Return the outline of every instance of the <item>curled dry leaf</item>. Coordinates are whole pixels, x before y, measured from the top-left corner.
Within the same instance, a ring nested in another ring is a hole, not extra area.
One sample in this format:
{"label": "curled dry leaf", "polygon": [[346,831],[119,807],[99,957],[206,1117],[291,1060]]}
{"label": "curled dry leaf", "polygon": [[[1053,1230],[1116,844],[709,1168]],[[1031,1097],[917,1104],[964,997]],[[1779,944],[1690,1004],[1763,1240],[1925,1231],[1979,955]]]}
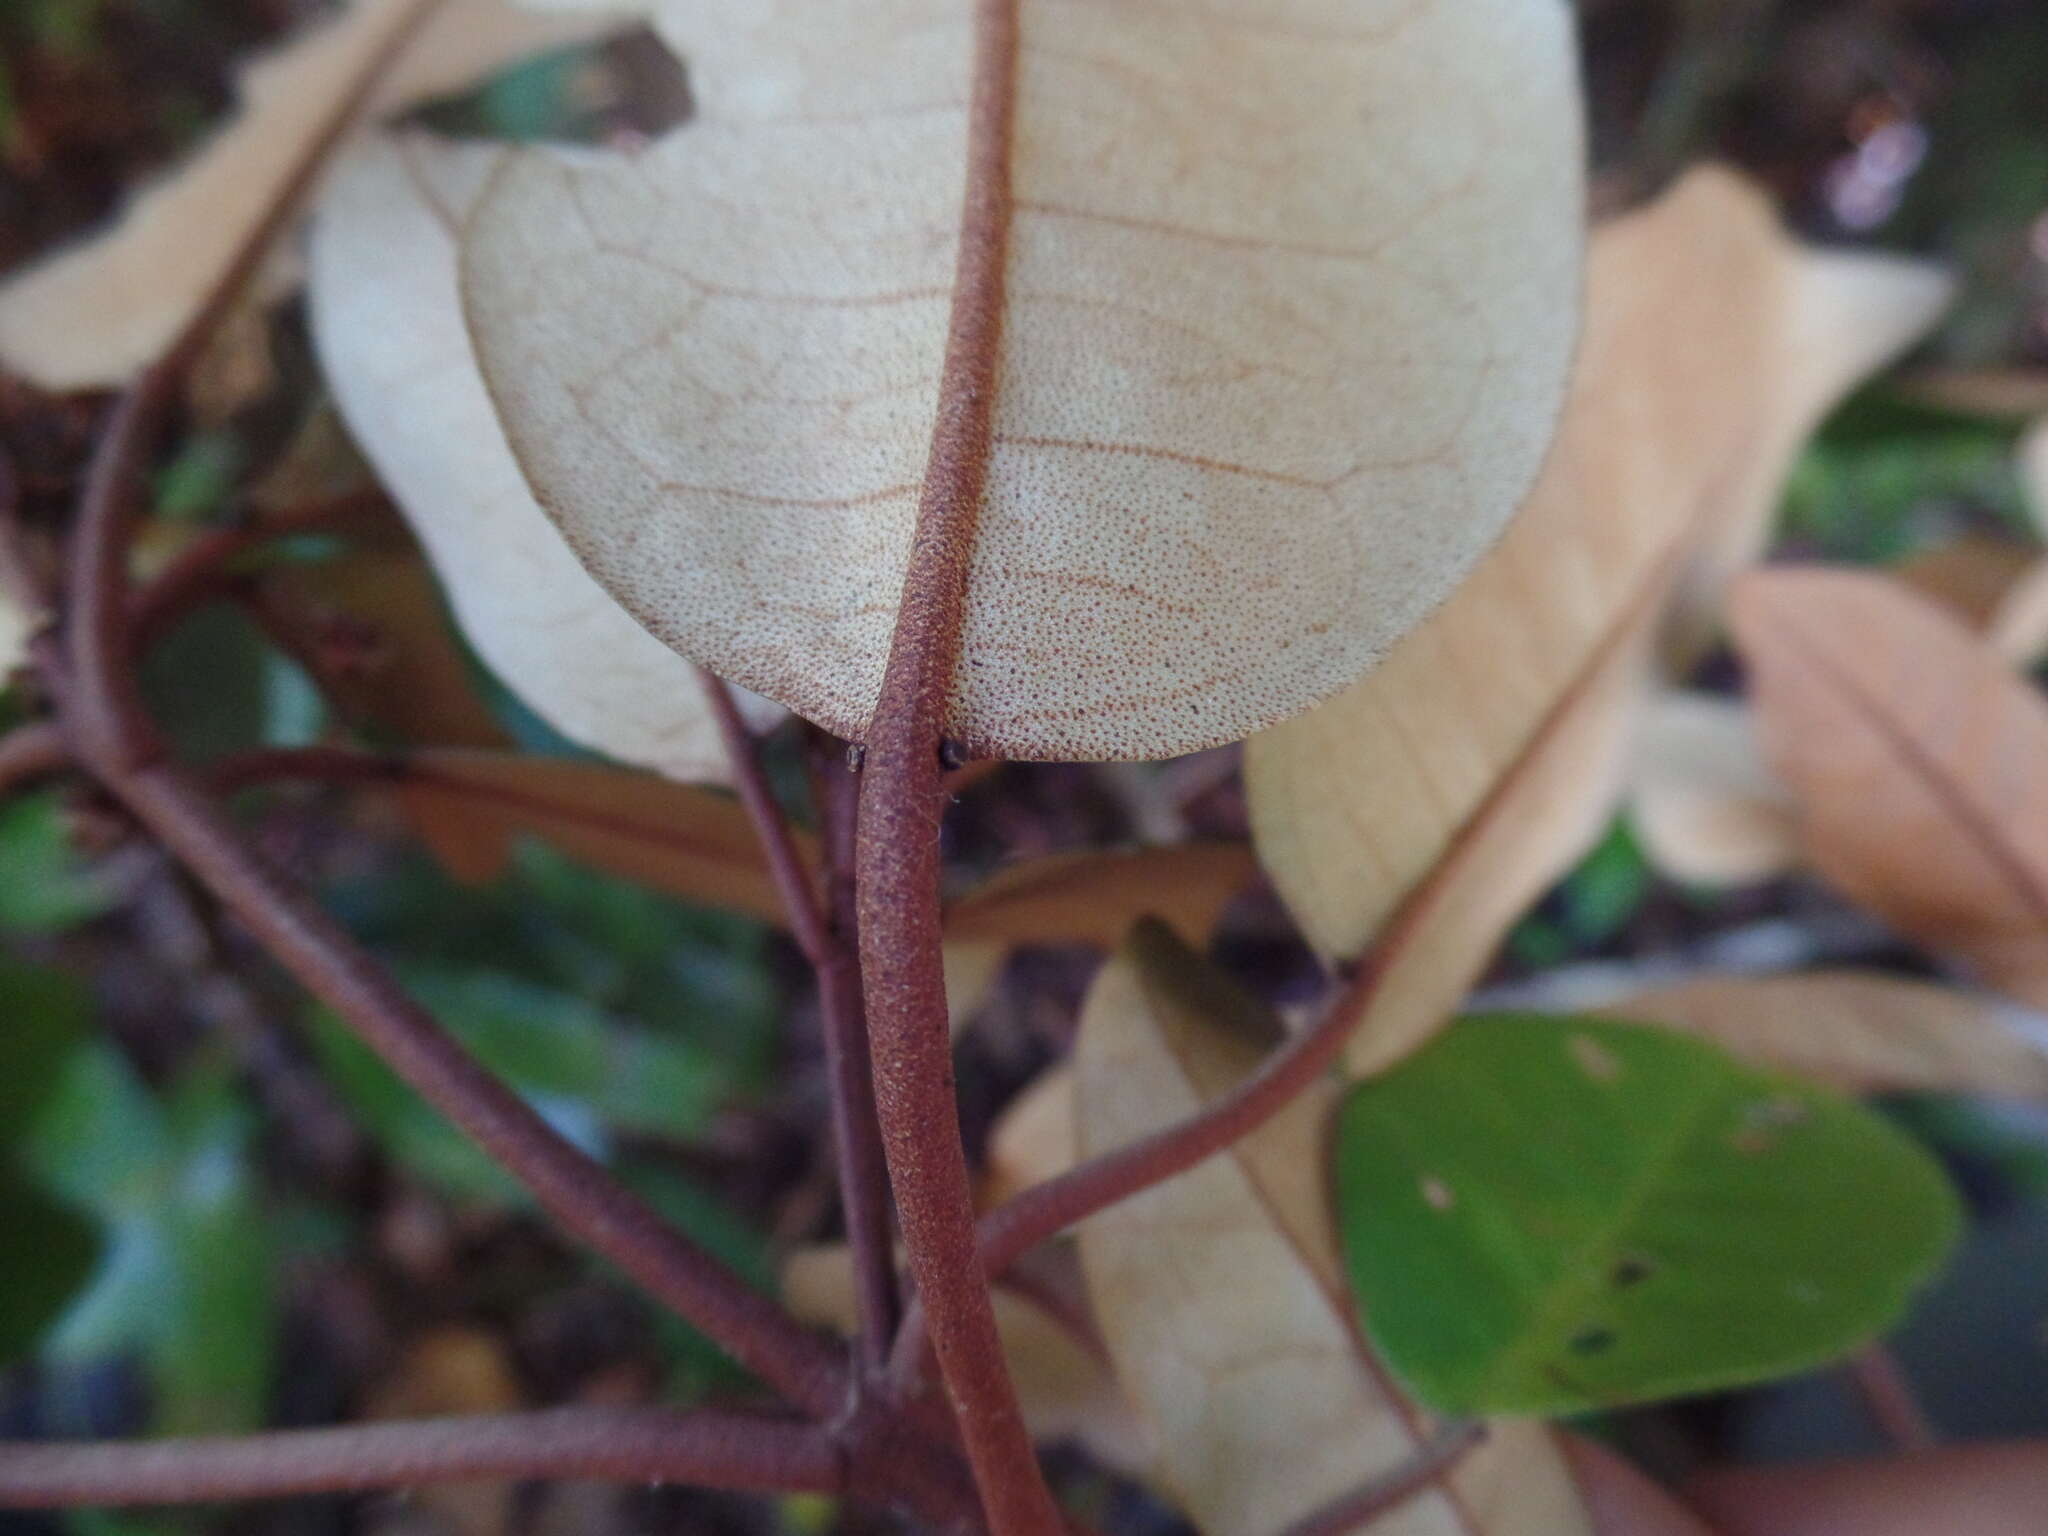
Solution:
{"label": "curled dry leaf", "polygon": [[312,314],[317,342],[336,398],[356,435],[428,550],[465,634],[486,662],[538,713],[568,737],[609,755],[683,780],[714,781],[728,777],[725,753],[693,667],[638,625],[583,569],[527,489],[490,404],[463,322],[457,288],[455,236],[502,151],[410,134],[372,139],[337,168],[317,213],[312,258]]}
{"label": "curled dry leaf", "polygon": [[948,907],[945,916],[947,993],[956,1028],[977,1010],[1013,948],[1021,945],[1114,947],[1139,917],[1160,917],[1191,942],[1205,942],[1229,901],[1254,881],[1258,866],[1249,848],[1240,844],[1188,844],[1142,849],[1057,854],[1010,865]]}
{"label": "curled dry leaf", "polygon": [[1769,771],[1746,706],[1733,699],[1668,690],[1651,701],[1643,716],[1629,772],[1629,815],[1647,859],[1669,879],[1703,885],[1736,885],[1770,879],[1794,867],[1798,849],[1791,796]]}
{"label": "curled dry leaf", "polygon": [[[458,879],[489,880],[503,869],[511,839],[523,833],[540,836],[562,851],[610,873],[692,901],[779,923],[783,912],[747,815],[730,797],[600,763],[475,751],[437,750],[409,754],[393,762],[388,779],[427,845]],[[799,839],[800,850],[815,855],[807,839]]]}
{"label": "curled dry leaf", "polygon": [[50,390],[114,386],[166,351],[232,269],[243,245],[289,195],[321,143],[350,120],[383,116],[482,79],[521,55],[593,35],[614,23],[599,14],[546,18],[524,14],[501,0],[356,0],[343,13],[250,64],[241,77],[241,111],[178,171],[140,194],[114,229],[57,254],[0,286],[0,364]]}
{"label": "curled dry leaf", "polygon": [[2048,1097],[2048,1053],[2042,1048],[2042,1020],[1999,998],[1954,987],[1880,974],[1842,970],[1769,977],[1709,977],[1643,993],[1597,1011],[1623,1020],[1640,1020],[1705,1036],[1744,1060],[1775,1066],[1857,1093],[1948,1092],[2031,1097]]}
{"label": "curled dry leaf", "polygon": [[[1122,1382],[1151,1422],[1160,1446],[1160,1477],[1197,1525],[1212,1536],[1266,1536],[1410,1459],[1427,1440],[1430,1427],[1384,1375],[1354,1329],[1330,1216],[1323,1141],[1337,1086],[1326,1080],[1233,1149],[1087,1220],[1078,1238],[1090,1294]],[[1278,1021],[1155,924],[1142,925],[1097,979],[1084,1010],[1075,1056],[1079,1150],[1091,1156],[1181,1119],[1246,1075],[1278,1034]],[[1444,1479],[1369,1529],[1409,1536],[1564,1536],[1589,1528],[1554,1442],[1540,1425],[1503,1423]]]}
{"label": "curled dry leaf", "polygon": [[1658,618],[1684,578],[1702,595],[1738,540],[1754,542],[1799,445],[1832,401],[1927,328],[1946,300],[1946,280],[1926,267],[1882,258],[1813,252],[1786,237],[1760,193],[1726,171],[1697,171],[1654,206],[1604,227],[1592,244],[1586,332],[1560,438],[1537,488],[1502,541],[1458,592],[1371,676],[1312,713],[1251,740],[1246,767],[1259,855],[1305,932],[1326,956],[1354,958],[1431,868],[1456,854],[1426,921],[1397,959],[1350,1051],[1354,1071],[1380,1067],[1438,1029],[1488,960],[1506,926],[1595,838],[1619,794],[1634,719],[1645,693]]}
{"label": "curled dry leaf", "polygon": [[[1028,1429],[1038,1441],[1075,1439],[1108,1466],[1132,1472],[1144,1471],[1155,1455],[1144,1428],[1094,1340],[1082,1338],[1025,1291],[1000,1284],[993,1293],[997,1322]],[[842,1245],[797,1250],[784,1263],[781,1279],[783,1300],[800,1319],[851,1334],[858,1324],[850,1251]]]}
{"label": "curled dry leaf", "polygon": [[1754,573],[1738,584],[1731,614],[1737,642],[1750,668],[1762,737],[1775,770],[1798,799],[1801,840],[1809,862],[1853,899],[1920,943],[1968,958],[1992,984],[2037,1006],[2048,1006],[2048,705],[1987,647],[1941,609],[1883,577],[1846,571],[1785,569]]}
{"label": "curled dry leaf", "polygon": [[[690,62],[700,116],[637,156],[575,162],[531,151],[496,175],[464,240],[464,295],[486,376],[526,475],[590,569],[645,625],[683,653],[855,740],[873,713],[936,423],[969,408],[939,386],[952,321],[978,314],[1001,338],[958,369],[989,374],[991,428],[970,469],[985,475],[946,729],[975,755],[1064,759],[1162,757],[1239,738],[1348,684],[1447,593],[1525,493],[1551,433],[1575,325],[1580,236],[1580,139],[1568,11],[1558,0],[1287,0],[1102,6],[1074,0],[828,0],[796,9],[660,4],[655,26]],[[999,123],[970,165],[969,123]]]}

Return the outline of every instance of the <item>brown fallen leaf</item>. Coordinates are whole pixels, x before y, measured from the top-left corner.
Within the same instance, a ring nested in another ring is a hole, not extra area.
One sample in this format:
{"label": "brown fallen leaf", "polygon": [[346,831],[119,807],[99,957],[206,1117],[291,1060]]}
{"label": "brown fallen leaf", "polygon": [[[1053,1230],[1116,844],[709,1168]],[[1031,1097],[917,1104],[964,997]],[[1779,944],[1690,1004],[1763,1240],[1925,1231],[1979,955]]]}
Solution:
{"label": "brown fallen leaf", "polygon": [[2048,705],[1993,652],[1939,608],[1884,577],[1824,568],[1757,571],[1738,584],[1731,612],[1736,639],[1750,670],[1763,744],[1779,776],[1798,799],[1801,842],[1812,865],[1857,902],[1922,944],[1969,959],[1990,983],[2037,1006],[2048,1006]]}
{"label": "brown fallen leaf", "polygon": [[[1000,1284],[993,1292],[998,1327],[1028,1429],[1040,1441],[1075,1440],[1108,1466],[1134,1473],[1144,1472],[1155,1454],[1145,1428],[1093,1341],[1083,1340],[1024,1291]],[[782,1299],[800,1319],[851,1334],[858,1325],[850,1250],[835,1244],[799,1250],[785,1259],[781,1276]]]}
{"label": "brown fallen leaf", "polygon": [[1747,708],[1737,700],[1667,689],[1652,700],[1644,714],[1629,768],[1628,815],[1647,859],[1663,876],[1680,882],[1712,886],[1756,883],[1792,869],[1799,855],[1791,797],[1766,766]]}
{"label": "brown fallen leaf", "polygon": [[[502,870],[512,839],[521,833],[540,836],[563,852],[618,877],[697,902],[780,923],[783,912],[746,814],[732,797],[601,763],[491,752],[436,750],[408,754],[394,764],[389,781],[429,849],[459,878],[488,881]],[[812,853],[810,840],[799,837],[801,848]]]}
{"label": "brown fallen leaf", "polygon": [[[1198,1527],[1212,1536],[1267,1536],[1409,1459],[1426,1441],[1430,1427],[1385,1375],[1360,1337],[1337,1257],[1321,1139],[1340,1088],[1326,1079],[1234,1149],[1088,1219],[1078,1237],[1091,1298],[1122,1382],[1156,1431],[1160,1479]],[[1099,975],[1085,1007],[1074,1057],[1079,1151],[1092,1156],[1178,1120],[1244,1077],[1278,1035],[1278,1021],[1156,924],[1144,924]],[[1534,1423],[1503,1423],[1445,1479],[1369,1529],[1420,1536],[1566,1536],[1589,1528],[1549,1431]]]}
{"label": "brown fallen leaf", "polygon": [[2032,367],[1976,369],[1916,368],[1900,380],[1899,392],[1905,399],[1941,410],[1960,414],[1999,418],[2027,418],[2048,416],[2048,369]]}
{"label": "brown fallen leaf", "polygon": [[1989,633],[2014,589],[2039,562],[2039,552],[2012,539],[1972,532],[1920,551],[1891,569],[1891,574],[1902,583],[1954,612],[1969,628]]}
{"label": "brown fallen leaf", "polygon": [[[542,717],[573,740],[618,759],[690,782],[725,782],[728,760],[694,668],[642,628],[587,574],[528,489],[495,417],[463,323],[457,286],[455,231],[467,217],[502,150],[413,134],[372,137],[337,167],[316,213],[311,268],[312,318],[323,364],[347,420],[428,551],[464,632],[488,665]],[[752,709],[756,724],[765,724],[780,711]]]}
{"label": "brown fallen leaf", "polygon": [[[1576,321],[1582,218],[1580,126],[1568,8],[1556,0],[1473,0],[1408,7],[1393,25],[1353,0],[1120,5],[1044,0],[996,9],[943,0],[816,0],[799,11],[664,2],[653,22],[689,64],[700,116],[633,157],[515,156],[494,179],[464,236],[464,299],[486,377],[526,476],[588,566],[629,611],[679,651],[855,740],[874,709],[936,421],[991,416],[971,458],[985,474],[946,730],[976,755],[1069,760],[1168,756],[1237,739],[1347,685],[1442,598],[1495,536],[1534,476],[1555,422]],[[941,390],[954,311],[999,316],[1001,342],[963,351]],[[978,101],[1008,140],[969,140]]]}
{"label": "brown fallen leaf", "polygon": [[946,908],[946,985],[955,1029],[976,1013],[1013,949],[1023,945],[1114,947],[1140,916],[1160,916],[1192,942],[1205,942],[1229,901],[1255,880],[1258,866],[1249,848],[1240,844],[1187,844],[1152,848],[1056,854],[1009,865]]}
{"label": "brown fallen leaf", "polygon": [[604,15],[541,17],[521,12],[503,0],[356,0],[341,14],[252,62],[242,73],[240,112],[175,173],[140,192],[114,228],[44,260],[0,285],[0,365],[49,390],[115,386],[165,351],[231,268],[242,245],[291,191],[302,164],[337,123],[381,117],[480,80],[522,55],[594,35],[617,24]]}
{"label": "brown fallen leaf", "polygon": [[2048,1049],[2021,1028],[2042,1023],[2003,999],[1954,987],[1879,974],[1843,970],[1768,977],[1710,977],[1650,991],[1595,1010],[1616,1018],[1648,1022],[1705,1036],[1747,1060],[1789,1070],[1858,1093],[1935,1092],[2048,1098]]}
{"label": "brown fallen leaf", "polygon": [[1249,847],[1234,842],[1054,854],[1015,863],[1003,868],[947,908],[947,937],[960,942],[999,941],[1007,944],[1116,946],[1139,916],[1159,916],[1190,940],[1205,940],[1229,901],[1255,882],[1258,867]]}
{"label": "brown fallen leaf", "polygon": [[510,746],[510,739],[476,689],[469,664],[450,629],[435,584],[414,550],[372,545],[317,564],[281,565],[261,577],[259,601],[308,642],[296,651],[343,717],[355,726],[409,745],[490,749]]}
{"label": "brown fallen leaf", "polygon": [[1681,588],[1704,602],[1736,545],[1753,543],[1800,443],[1834,400],[1922,332],[1946,303],[1947,281],[1927,267],[1876,257],[1817,252],[1788,239],[1757,190],[1724,170],[1696,171],[1655,205],[1603,227],[1592,243],[1586,332],[1561,436],[1540,483],[1504,538],[1456,594],[1373,674],[1320,709],[1252,739],[1245,754],[1256,844],[1268,872],[1313,944],[1333,959],[1359,956],[1400,901],[1454,848],[1460,863],[1391,971],[1347,1058],[1354,1071],[1367,1072],[1412,1049],[1446,1020],[1515,917],[1593,841],[1616,802],[1660,618]]}

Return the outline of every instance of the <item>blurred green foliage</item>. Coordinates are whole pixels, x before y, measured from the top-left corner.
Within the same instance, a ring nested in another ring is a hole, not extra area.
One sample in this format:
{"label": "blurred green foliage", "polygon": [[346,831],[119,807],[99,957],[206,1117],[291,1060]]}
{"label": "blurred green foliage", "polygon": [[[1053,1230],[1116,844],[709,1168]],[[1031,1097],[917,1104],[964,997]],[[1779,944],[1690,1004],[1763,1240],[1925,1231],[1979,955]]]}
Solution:
{"label": "blurred green foliage", "polygon": [[208,1061],[194,1062],[159,1099],[108,1044],[94,1042],[73,1054],[28,1132],[23,1157],[43,1188],[97,1219],[106,1234],[108,1253],[92,1280],[47,1338],[44,1351],[53,1359],[90,1360],[133,1349],[144,1361],[152,1404],[149,1427],[163,1433],[220,1432],[263,1423],[271,1386],[277,1301],[273,1249],[251,1157],[252,1111],[228,1072]]}

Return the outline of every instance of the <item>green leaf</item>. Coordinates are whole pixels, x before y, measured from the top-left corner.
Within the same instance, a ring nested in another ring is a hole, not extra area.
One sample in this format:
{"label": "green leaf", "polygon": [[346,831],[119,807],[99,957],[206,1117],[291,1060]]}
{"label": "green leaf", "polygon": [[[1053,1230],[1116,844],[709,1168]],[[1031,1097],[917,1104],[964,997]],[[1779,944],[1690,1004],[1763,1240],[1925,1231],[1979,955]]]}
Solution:
{"label": "green leaf", "polygon": [[158,1433],[209,1433],[251,1428],[263,1421],[275,1363],[277,1305],[273,1238],[261,1204],[251,1155],[252,1121],[225,1074],[202,1067],[190,1070],[160,1102],[111,1048],[97,1042],[76,1052],[23,1140],[21,1164],[41,1186],[101,1220],[110,1246],[97,1275],[48,1336],[47,1352],[64,1359],[89,1359],[128,1349],[139,1350],[147,1368],[154,1408],[151,1427]]}
{"label": "green leaf", "polygon": [[51,1096],[74,1049],[87,1036],[92,1011],[86,989],[72,977],[55,971],[0,958],[0,1051],[0,1146],[8,1145],[23,1132],[31,1115]]}
{"label": "green leaf", "polygon": [[119,898],[105,876],[90,867],[74,846],[65,820],[62,791],[50,791],[19,797],[0,809],[0,929],[26,933],[45,933],[63,929],[103,913]]}
{"label": "green leaf", "polygon": [[1554,1415],[1739,1386],[1821,1365],[1890,1326],[1960,1235],[1961,1207],[1937,1164],[1879,1115],[1803,1082],[1746,1067],[1704,1042],[1638,1025],[1509,1013],[1465,1019],[1404,1065],[1355,1089],[1340,1111],[1334,1145],[1337,1212],[1347,1265],[1374,1342],[1422,1401],[1449,1414]]}
{"label": "green leaf", "polygon": [[[402,979],[444,1026],[573,1140],[600,1157],[608,1151],[609,1131],[620,1131],[675,1140],[694,1136],[737,1091],[731,1066],[695,1043],[620,1020],[572,995],[495,973],[414,966],[401,968]],[[312,1034],[323,1066],[357,1116],[395,1160],[444,1193],[494,1206],[520,1200],[518,1186],[331,1017],[319,1015]]]}
{"label": "green leaf", "polygon": [[99,1258],[100,1240],[94,1225],[37,1191],[7,1178],[0,1183],[0,1326],[0,1364],[6,1364],[33,1348],[86,1280]]}

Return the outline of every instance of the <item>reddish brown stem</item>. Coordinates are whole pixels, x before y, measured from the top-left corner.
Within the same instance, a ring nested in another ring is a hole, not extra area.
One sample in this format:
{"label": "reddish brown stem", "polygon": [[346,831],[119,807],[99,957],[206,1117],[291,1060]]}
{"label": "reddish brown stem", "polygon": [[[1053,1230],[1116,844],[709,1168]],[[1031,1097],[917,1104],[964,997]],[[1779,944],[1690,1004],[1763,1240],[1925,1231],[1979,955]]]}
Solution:
{"label": "reddish brown stem", "polygon": [[1851,1358],[1848,1368],[1852,1381],[1873,1423],[1895,1451],[1910,1452],[1932,1449],[1940,1441],[1935,1427],[1913,1391],[1910,1381],[1893,1353],[1881,1343],[1868,1346]]}
{"label": "reddish brown stem", "polygon": [[932,443],[891,648],[867,738],[856,859],[859,929],[879,1116],[905,1244],[938,1362],[995,1536],[1053,1536],[1060,1518],[1036,1461],[1003,1356],[986,1279],[975,1252],[973,1205],[955,1098],[941,954],[940,895],[941,729],[959,651],[967,578],[989,463],[1004,304],[1004,279],[1011,204],[1009,173],[1018,50],[1016,0],[979,0],[964,202],[952,313]]}
{"label": "reddish brown stem", "polygon": [[158,765],[109,779],[109,789],[309,990],[329,1004],[398,1074],[526,1186],[563,1227],[596,1248],[767,1382],[813,1413],[831,1416],[843,1403],[845,1372],[837,1350],[757,1294],[681,1235],[488,1072],[401,991],[340,926],[301,898],[242,845],[230,823],[197,787],[171,766]]}
{"label": "reddish brown stem", "polygon": [[162,745],[140,704],[129,667],[125,565],[129,526],[144,464],[176,382],[170,367],[154,367],[118,406],[94,457],[73,534],[59,693],[71,742],[84,766],[315,995],[325,1001],[409,1083],[518,1177],[567,1230],[583,1238],[780,1391],[813,1412],[829,1415],[844,1399],[844,1367],[834,1350],[693,1245],[478,1064],[401,991],[341,927],[304,899],[245,847],[228,818],[182,771],[164,761]]}
{"label": "reddish brown stem", "polygon": [[28,782],[63,770],[73,761],[61,729],[54,722],[38,721],[19,726],[0,737],[0,795],[6,794]]}
{"label": "reddish brown stem", "polygon": [[1348,1536],[1395,1510],[1441,1479],[1485,1439],[1486,1428],[1476,1421],[1449,1424],[1409,1459],[1349,1494],[1287,1526],[1281,1536]]}
{"label": "reddish brown stem", "polygon": [[838,1451],[823,1430],[784,1421],[705,1412],[577,1407],[518,1414],[410,1421],[243,1436],[128,1443],[40,1443],[0,1445],[0,1507],[27,1508],[181,1503],[404,1487],[482,1479],[559,1477],[678,1482],[736,1490],[839,1492],[846,1486],[845,1468]]}
{"label": "reddish brown stem", "polygon": [[364,509],[385,504],[381,493],[364,491],[319,502],[231,526],[211,530],[196,539],[130,602],[130,642],[137,650],[146,649],[195,608],[216,598],[232,595],[240,579],[234,571],[235,561],[267,544],[293,535],[346,525]]}
{"label": "reddish brown stem", "polygon": [[750,815],[797,944],[814,971],[818,986],[837,1175],[853,1256],[858,1321],[857,1351],[865,1370],[880,1365],[897,1324],[897,1302],[885,1168],[875,1110],[859,964],[849,936],[834,918],[843,909],[822,907],[811,871],[799,851],[787,819],[768,782],[755,739],[741,717],[727,684],[701,667],[697,671],[732,765],[735,790]]}
{"label": "reddish brown stem", "polygon": [[836,1147],[861,1327],[859,1356],[870,1375],[881,1371],[900,1320],[901,1301],[894,1252],[894,1229],[884,1145],[877,1117],[863,983],[858,956],[857,896],[854,879],[858,783],[847,767],[845,744],[818,731],[808,737],[824,845],[828,919],[842,963],[820,974],[827,1062],[834,1106]]}

